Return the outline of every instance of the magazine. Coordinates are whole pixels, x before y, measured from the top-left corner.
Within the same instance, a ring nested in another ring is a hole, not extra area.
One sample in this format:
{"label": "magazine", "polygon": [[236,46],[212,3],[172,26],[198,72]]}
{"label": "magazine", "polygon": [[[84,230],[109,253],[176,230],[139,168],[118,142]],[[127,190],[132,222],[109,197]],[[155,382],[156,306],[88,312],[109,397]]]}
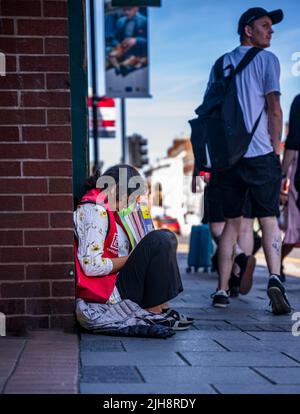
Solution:
{"label": "magazine", "polygon": [[137,204],[131,204],[128,208],[120,210],[118,214],[125,229],[128,235],[132,248],[134,248],[144,236],[154,229],[154,227],[149,208],[146,203],[141,203]]}

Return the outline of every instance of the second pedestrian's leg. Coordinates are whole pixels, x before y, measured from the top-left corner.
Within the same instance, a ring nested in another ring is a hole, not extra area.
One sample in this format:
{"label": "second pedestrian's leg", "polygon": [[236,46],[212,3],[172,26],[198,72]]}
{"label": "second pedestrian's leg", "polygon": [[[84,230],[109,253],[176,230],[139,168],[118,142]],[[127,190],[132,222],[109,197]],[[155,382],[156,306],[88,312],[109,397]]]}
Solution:
{"label": "second pedestrian's leg", "polygon": [[224,230],[220,239],[218,260],[219,264],[219,281],[218,288],[217,292],[213,295],[213,306],[218,307],[227,307],[230,302],[228,298],[229,282],[230,277],[233,263],[233,257],[234,247],[237,241],[238,236],[242,217],[231,219],[227,219]]}
{"label": "second pedestrian's leg", "polygon": [[280,229],[279,229],[276,217],[264,217],[259,219],[262,227],[262,243],[270,275],[271,274],[280,275],[281,253],[282,243]]}

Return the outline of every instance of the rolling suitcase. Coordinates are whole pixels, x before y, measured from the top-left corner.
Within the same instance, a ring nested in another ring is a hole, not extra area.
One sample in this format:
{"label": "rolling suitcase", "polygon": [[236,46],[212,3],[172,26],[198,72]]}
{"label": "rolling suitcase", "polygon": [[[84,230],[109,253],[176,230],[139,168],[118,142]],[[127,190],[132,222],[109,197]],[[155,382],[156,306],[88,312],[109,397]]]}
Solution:
{"label": "rolling suitcase", "polygon": [[208,224],[192,226],[189,248],[188,259],[188,266],[186,270],[189,274],[193,268],[197,272],[199,268],[204,268],[204,272],[208,272],[208,271],[211,266],[211,257],[213,253],[213,244]]}

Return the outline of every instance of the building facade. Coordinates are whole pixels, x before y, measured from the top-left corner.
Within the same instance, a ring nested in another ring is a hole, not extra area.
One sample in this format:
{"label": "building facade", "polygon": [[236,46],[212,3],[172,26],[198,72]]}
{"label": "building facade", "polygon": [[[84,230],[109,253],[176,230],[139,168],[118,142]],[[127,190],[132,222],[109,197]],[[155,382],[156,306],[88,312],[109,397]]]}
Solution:
{"label": "building facade", "polygon": [[[177,138],[173,140],[172,146],[167,151],[167,156],[153,164],[147,173],[151,187],[152,212],[154,216],[168,215],[178,220],[183,233],[189,233],[191,224],[199,224],[203,214],[203,192],[199,193],[193,194],[191,190],[193,169],[194,169],[194,160],[191,143],[189,139]],[[160,191],[161,197],[156,196],[158,188]]]}

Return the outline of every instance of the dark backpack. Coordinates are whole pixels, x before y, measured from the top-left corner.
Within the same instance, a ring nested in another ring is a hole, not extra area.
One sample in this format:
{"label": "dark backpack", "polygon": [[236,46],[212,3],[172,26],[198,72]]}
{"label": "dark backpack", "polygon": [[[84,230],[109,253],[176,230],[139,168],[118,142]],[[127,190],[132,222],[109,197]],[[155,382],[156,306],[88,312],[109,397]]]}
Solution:
{"label": "dark backpack", "polygon": [[[253,47],[246,54],[236,68],[231,65],[227,66],[223,72],[223,62],[225,55],[221,56],[216,62],[214,66],[215,80],[210,87],[205,96],[202,104],[195,111],[198,117],[189,121],[192,130],[191,139],[196,167],[201,171],[205,171],[216,172],[228,169],[234,165],[246,152],[255,131],[258,125],[261,115],[258,118],[251,132],[249,134],[245,125],[243,113],[238,98],[235,76],[245,68],[251,61],[262,49]],[[224,71],[229,69],[229,76],[224,77]]]}

